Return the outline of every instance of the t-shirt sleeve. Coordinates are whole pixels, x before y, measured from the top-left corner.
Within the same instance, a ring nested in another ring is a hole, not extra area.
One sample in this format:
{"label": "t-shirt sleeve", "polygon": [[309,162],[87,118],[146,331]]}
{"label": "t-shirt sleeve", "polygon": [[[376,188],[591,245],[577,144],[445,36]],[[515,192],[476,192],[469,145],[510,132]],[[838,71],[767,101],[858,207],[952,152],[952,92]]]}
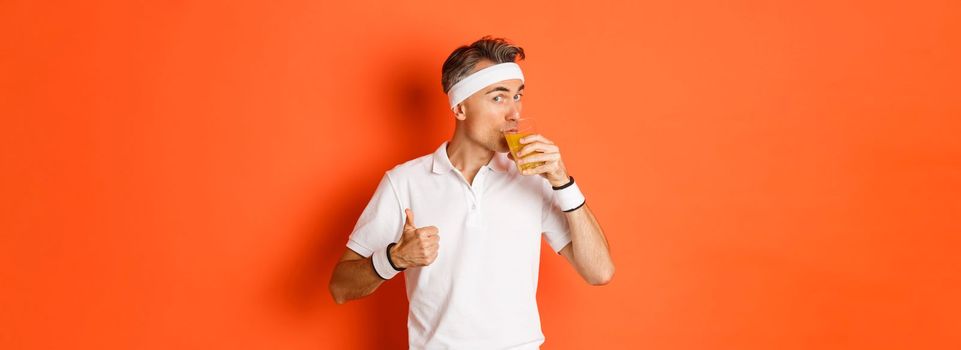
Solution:
{"label": "t-shirt sleeve", "polygon": [[359,218],[348,240],[347,247],[366,258],[372,255],[375,250],[384,248],[398,239],[402,231],[403,223],[403,212],[399,199],[389,175],[385,173],[374,194]]}
{"label": "t-shirt sleeve", "polygon": [[543,190],[545,201],[543,205],[542,224],[543,236],[554,251],[558,252],[571,242],[569,226],[566,218],[564,214],[554,203],[554,191],[548,182],[545,181]]}

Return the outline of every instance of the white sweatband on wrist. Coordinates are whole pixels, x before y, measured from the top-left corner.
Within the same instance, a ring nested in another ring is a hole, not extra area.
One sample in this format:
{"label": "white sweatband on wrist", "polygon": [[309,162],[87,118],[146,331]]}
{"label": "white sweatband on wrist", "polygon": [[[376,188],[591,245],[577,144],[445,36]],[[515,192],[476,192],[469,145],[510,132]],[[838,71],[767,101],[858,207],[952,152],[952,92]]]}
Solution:
{"label": "white sweatband on wrist", "polygon": [[385,280],[389,280],[399,273],[400,271],[394,269],[388,260],[387,253],[388,248],[382,248],[374,251],[371,257],[373,266],[376,274],[381,278]]}
{"label": "white sweatband on wrist", "polygon": [[569,212],[578,209],[586,203],[586,199],[579,189],[576,183],[571,178],[571,182],[565,187],[554,191],[555,199],[555,203],[563,212]]}
{"label": "white sweatband on wrist", "polygon": [[512,62],[507,62],[490,66],[473,73],[452,86],[447,93],[449,100],[450,108],[453,109],[460,103],[478,91],[490,85],[501,81],[519,79],[523,82],[524,77],[519,65]]}

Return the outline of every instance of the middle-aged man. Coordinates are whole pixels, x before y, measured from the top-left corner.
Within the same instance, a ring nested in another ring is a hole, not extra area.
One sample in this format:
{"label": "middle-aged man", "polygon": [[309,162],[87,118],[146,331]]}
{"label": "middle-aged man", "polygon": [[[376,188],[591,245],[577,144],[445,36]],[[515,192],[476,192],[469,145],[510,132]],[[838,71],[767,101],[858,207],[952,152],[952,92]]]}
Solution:
{"label": "middle-aged man", "polygon": [[467,46],[452,51],[442,67],[442,82],[456,124],[451,138],[430,154],[403,163],[386,172],[350,236],[345,253],[337,265],[330,281],[330,290],[337,304],[371,294],[385,281],[404,271],[409,308],[408,323],[410,349],[537,349],[544,341],[535,297],[539,270],[541,235],[591,286],[609,284],[615,271],[606,237],[562,160],[557,144],[542,135],[532,134],[520,140],[523,147],[517,154],[518,164],[543,163],[532,169],[519,172],[502,131],[516,131],[521,114],[524,77],[517,61],[525,58],[523,49],[503,39],[485,37]]}

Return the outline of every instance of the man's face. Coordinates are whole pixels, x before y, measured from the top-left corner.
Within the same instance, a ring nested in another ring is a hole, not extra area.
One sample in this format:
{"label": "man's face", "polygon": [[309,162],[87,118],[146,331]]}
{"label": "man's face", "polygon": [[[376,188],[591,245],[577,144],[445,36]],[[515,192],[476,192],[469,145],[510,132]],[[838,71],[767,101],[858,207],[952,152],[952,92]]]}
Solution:
{"label": "man's face", "polygon": [[[524,87],[523,82],[517,79],[498,82],[490,85],[475,93],[462,102],[464,115],[457,117],[463,120],[463,126],[469,139],[485,146],[489,149],[496,152],[508,152],[509,148],[501,131],[517,127],[517,121],[520,117],[522,105],[521,100]],[[491,61],[481,61],[474,68],[474,72],[492,65]]]}

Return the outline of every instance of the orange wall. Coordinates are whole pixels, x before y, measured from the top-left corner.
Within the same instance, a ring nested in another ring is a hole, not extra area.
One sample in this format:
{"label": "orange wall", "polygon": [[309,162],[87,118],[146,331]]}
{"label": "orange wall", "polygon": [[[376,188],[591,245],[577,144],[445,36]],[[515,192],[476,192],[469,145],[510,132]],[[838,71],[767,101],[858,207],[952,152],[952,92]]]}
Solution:
{"label": "orange wall", "polygon": [[556,255],[544,253],[539,302],[548,349],[631,348],[658,349],[961,349],[961,220],[961,35],[961,8],[956,1],[703,1],[552,4],[527,2],[365,4],[361,2],[275,1],[78,1],[71,3],[0,1],[0,349],[377,349],[406,347],[406,302],[401,281],[389,281],[372,298],[337,306],[325,287],[350,231],[385,169],[431,151],[452,133],[439,82],[440,65],[452,49],[488,33],[512,38],[528,50],[525,114],[538,120],[540,130],[556,141],[610,239],[618,271],[611,286],[590,288]]}

